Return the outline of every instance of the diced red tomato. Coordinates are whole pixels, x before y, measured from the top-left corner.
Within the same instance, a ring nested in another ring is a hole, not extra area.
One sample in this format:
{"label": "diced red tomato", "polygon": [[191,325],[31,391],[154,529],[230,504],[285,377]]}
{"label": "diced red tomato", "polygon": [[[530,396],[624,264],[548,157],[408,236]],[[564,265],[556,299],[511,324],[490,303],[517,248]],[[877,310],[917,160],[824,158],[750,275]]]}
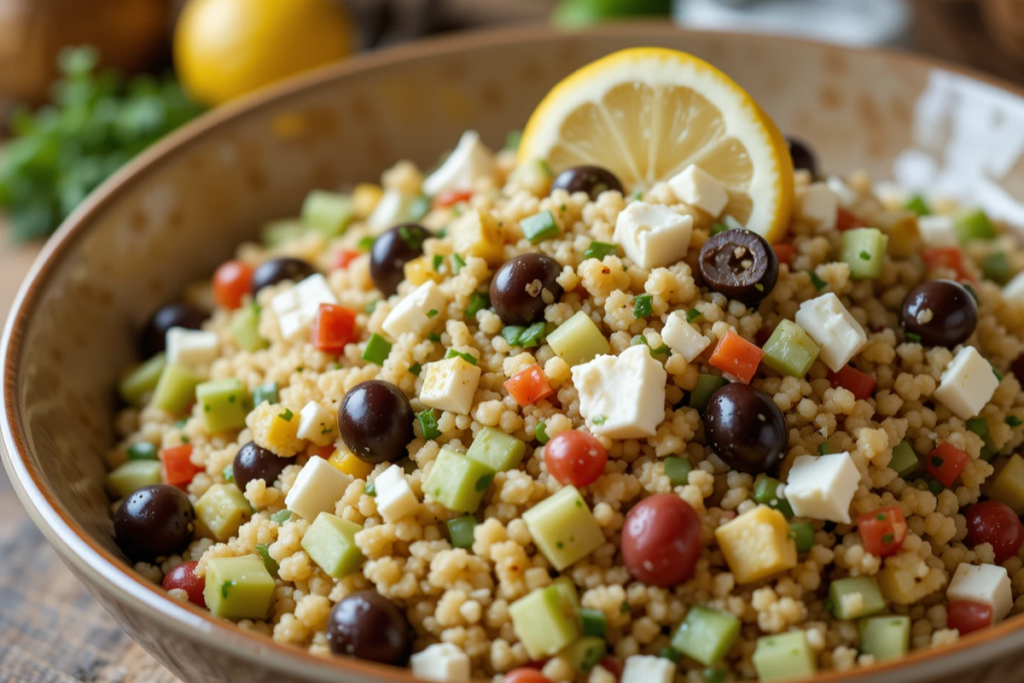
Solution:
{"label": "diced red tomato", "polygon": [[166,590],[180,589],[186,592],[190,602],[200,607],[206,608],[204,592],[205,588],[205,578],[198,577],[194,572],[198,564],[198,561],[190,561],[178,565],[166,574],[161,586]]}
{"label": "diced red tomato", "polygon": [[593,436],[582,431],[570,430],[558,434],[550,439],[544,450],[544,460],[551,475],[562,484],[584,487],[593,483],[603,474],[607,461],[607,453],[600,441]]}
{"label": "diced red tomato", "polygon": [[164,481],[168,484],[182,488],[188,485],[192,480],[202,469],[193,464],[190,459],[194,448],[191,444],[184,444],[179,446],[163,449],[160,453]]}
{"label": "diced red tomato", "polygon": [[553,392],[539,364],[535,364],[518,373],[504,383],[504,387],[520,406],[527,406],[551,395]]}
{"label": "diced red tomato", "polygon": [[857,228],[867,227],[867,224],[855,214],[843,208],[839,208],[837,215],[837,222],[836,226],[839,231],[845,231]]}
{"label": "diced red tomato", "polygon": [[504,677],[504,683],[551,683],[550,679],[546,677],[538,670],[531,668],[521,668],[508,673]]}
{"label": "diced red tomato", "polygon": [[908,527],[899,504],[879,509],[857,517],[857,527],[866,551],[877,557],[885,557],[896,553],[900,548],[906,537]]}
{"label": "diced red tomato", "polygon": [[336,254],[334,260],[334,268],[339,269],[345,269],[357,258],[364,252],[357,250],[342,248]]}
{"label": "diced red tomato", "polygon": [[958,630],[960,635],[964,635],[992,626],[992,609],[990,605],[971,601],[954,601],[948,604],[947,613],[947,628]]}
{"label": "diced red tomato", "polygon": [[615,657],[605,657],[600,662],[600,666],[613,675],[617,680],[621,680],[624,668],[622,661]]}
{"label": "diced red tomato", "polygon": [[846,365],[837,372],[828,371],[828,378],[834,388],[842,387],[850,391],[857,400],[866,400],[871,396],[876,385],[876,380],[869,375],[858,370],[850,365]]}
{"label": "diced red tomato", "polygon": [[213,295],[218,305],[231,310],[239,308],[245,295],[251,292],[252,279],[254,271],[253,266],[241,261],[228,261],[217,268],[213,277]]}
{"label": "diced red tomato", "polygon": [[336,449],[333,445],[329,445],[325,446],[314,446],[309,450],[317,456],[327,460],[333,455]]}
{"label": "diced red tomato", "polygon": [[932,476],[946,487],[951,487],[970,460],[970,455],[947,442],[942,442],[926,458],[926,469]]}
{"label": "diced red tomato", "polygon": [[977,283],[977,279],[965,268],[962,252],[958,247],[933,247],[922,250],[922,257],[928,267],[932,269],[943,267],[953,270],[957,275],[957,280],[969,280],[970,282]]}
{"label": "diced red tomato", "polygon": [[711,365],[745,383],[749,383],[753,377],[763,356],[763,351],[755,345],[744,339],[730,329],[719,342],[709,360]]}
{"label": "diced red tomato", "polygon": [[466,202],[470,200],[472,196],[472,192],[468,191],[462,191],[449,189],[442,191],[434,197],[432,204],[434,208],[445,208],[461,202]]}
{"label": "diced red tomato", "polygon": [[792,258],[795,252],[795,247],[793,244],[783,243],[772,245],[772,246],[779,264],[792,265]]}
{"label": "diced red tomato", "polygon": [[341,353],[344,349],[355,337],[356,319],[357,312],[337,305],[331,304],[321,304],[314,322],[311,328],[311,342],[319,350],[331,353]]}
{"label": "diced red tomato", "polygon": [[774,327],[761,327],[755,334],[755,341],[758,346],[763,347],[767,343],[774,331]]}

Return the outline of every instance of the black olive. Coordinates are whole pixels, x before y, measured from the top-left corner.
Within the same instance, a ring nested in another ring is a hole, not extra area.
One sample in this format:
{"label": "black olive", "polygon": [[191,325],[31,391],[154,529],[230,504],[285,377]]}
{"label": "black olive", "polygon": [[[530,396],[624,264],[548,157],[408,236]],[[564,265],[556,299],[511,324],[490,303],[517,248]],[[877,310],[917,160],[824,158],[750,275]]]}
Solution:
{"label": "black olive", "polygon": [[595,201],[602,192],[614,190],[623,193],[623,186],[617,177],[610,171],[602,167],[591,165],[583,165],[564,170],[555,178],[552,184],[552,190],[557,189],[565,190],[571,194],[577,192],[586,192]]}
{"label": "black olive", "polygon": [[327,627],[327,642],[332,653],[404,668],[408,662],[413,644],[409,624],[402,610],[391,601],[373,590],[355,592],[344,598],[331,610]]}
{"label": "black olive", "polygon": [[807,144],[800,140],[787,135],[786,139],[789,144],[792,161],[795,170],[805,170],[809,172],[812,178],[818,178],[819,171],[816,157],[814,153]]}
{"label": "black olive", "polygon": [[746,384],[734,383],[720,388],[712,395],[704,415],[705,436],[717,455],[733,469],[751,473],[764,473],[775,467],[783,458],[788,442],[788,433],[784,416],[769,395]]}
{"label": "black olive", "polygon": [[714,291],[749,305],[755,305],[768,295],[775,286],[778,276],[778,263],[773,248],[759,235],[749,230],[737,228],[723,231],[710,237],[701,249],[699,257],[699,270],[707,286]]}
{"label": "black olive", "polygon": [[562,270],[558,262],[548,256],[538,253],[526,253],[514,257],[501,266],[492,280],[490,287],[491,304],[504,323],[511,325],[529,325],[542,319],[545,307],[558,301],[563,293],[563,287],[556,281]]}
{"label": "black olive", "polygon": [[423,255],[423,243],[434,234],[418,224],[404,224],[392,228],[375,239],[371,252],[370,265],[371,278],[378,289],[387,297],[393,295],[404,278],[404,266],[409,262]]}
{"label": "black olive", "polygon": [[164,484],[142,487],[130,495],[120,505],[114,515],[115,541],[124,553],[134,562],[152,562],[160,557],[167,557],[184,551],[193,538],[195,514],[193,507],[186,494],[178,488]]}
{"label": "black olive", "polygon": [[395,462],[407,456],[407,446],[414,438],[413,420],[414,414],[408,399],[402,391],[392,384],[378,380],[371,380],[359,384],[347,393],[339,409],[339,430],[342,438],[353,454],[368,463]]}
{"label": "black olive", "polygon": [[297,283],[316,273],[315,268],[307,262],[301,259],[289,257],[282,257],[267,261],[258,266],[253,273],[251,287],[254,295],[264,288],[288,280]]}
{"label": "black olive", "polygon": [[240,490],[244,492],[248,483],[253,480],[262,479],[268,487],[274,483],[286,466],[294,462],[294,458],[281,457],[269,450],[259,446],[253,442],[249,442],[241,447],[235,457],[232,466],[235,483]]}
{"label": "black olive", "polygon": [[966,340],[975,330],[977,323],[977,304],[966,288],[955,282],[947,280],[937,280],[924,283],[911,291],[904,300],[901,313],[901,321],[908,338],[928,346],[940,346],[952,348]]}
{"label": "black olive", "polygon": [[140,335],[140,352],[143,358],[149,358],[166,349],[166,335],[168,330],[174,327],[196,330],[200,329],[203,322],[209,317],[207,312],[189,304],[183,303],[173,303],[158,309],[146,323]]}

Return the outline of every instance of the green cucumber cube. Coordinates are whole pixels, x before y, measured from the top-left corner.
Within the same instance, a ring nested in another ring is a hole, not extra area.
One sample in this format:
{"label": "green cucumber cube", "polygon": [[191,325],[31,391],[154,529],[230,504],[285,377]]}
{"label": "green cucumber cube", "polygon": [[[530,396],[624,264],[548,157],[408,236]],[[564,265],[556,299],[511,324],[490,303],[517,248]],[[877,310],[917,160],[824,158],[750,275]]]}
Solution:
{"label": "green cucumber cube", "polygon": [[303,204],[301,212],[301,219],[303,224],[322,233],[329,238],[335,237],[343,234],[353,220],[355,212],[352,198],[347,195],[315,189],[308,194]]}
{"label": "green cucumber cube", "polygon": [[860,653],[873,655],[876,661],[883,661],[900,658],[906,654],[909,650],[911,627],[911,619],[907,616],[878,616],[863,619],[859,622],[860,648]]}
{"label": "green cucumber cube", "polygon": [[234,312],[229,327],[229,332],[236,343],[243,351],[253,352],[269,347],[269,342],[258,333],[260,314],[258,305],[252,304],[243,307]]}
{"label": "green cucumber cube", "polygon": [[777,490],[782,484],[782,482],[766,475],[762,474],[755,479],[753,498],[755,502],[766,505],[779,511],[788,519],[794,516],[792,508],[786,499],[778,496]]}
{"label": "green cucumber cube", "polygon": [[919,465],[919,459],[908,441],[902,440],[897,446],[893,448],[892,456],[889,464],[889,468],[895,471],[900,477],[905,478],[918,469]]}
{"label": "green cucumber cube", "polygon": [[835,580],[831,584],[829,590],[829,598],[833,606],[833,615],[838,619],[856,619],[881,613],[887,608],[887,604],[882,594],[875,577],[871,576],[860,576]]}
{"label": "green cucumber cube", "polygon": [[301,542],[303,548],[314,562],[326,573],[334,578],[341,579],[359,570],[365,559],[354,539],[355,534],[362,531],[363,527],[355,523],[325,512],[321,512],[307,530]]}
{"label": "green cucumber cube", "polygon": [[267,248],[272,249],[300,238],[308,232],[308,228],[301,220],[295,219],[283,219],[285,220],[274,221],[263,226],[261,233],[261,239]]}
{"label": "green cucumber cube", "polygon": [[578,617],[582,609],[578,592],[576,585],[570,577],[562,576],[553,581],[552,585],[556,587],[562,593],[564,598],[572,608],[573,612]]}
{"label": "green cucumber cube", "polygon": [[524,235],[532,244],[536,244],[546,239],[559,235],[559,228],[551,211],[544,211],[520,220],[520,226]]}
{"label": "green cucumber cube", "polygon": [[1010,265],[1009,261],[1005,252],[998,251],[987,254],[982,264],[984,276],[989,279],[1001,285],[1005,285],[1013,276],[1014,272]]}
{"label": "green cucumber cube", "polygon": [[876,228],[857,228],[843,232],[841,242],[840,259],[849,265],[852,279],[876,279],[880,276],[888,243],[888,236]]}
{"label": "green cucumber cube", "polygon": [[576,487],[568,486],[525,512],[522,517],[532,535],[535,545],[559,572],[604,545],[605,536]]}
{"label": "green cucumber cube", "polygon": [[994,226],[986,214],[979,208],[963,210],[954,217],[955,226],[958,239],[962,244],[977,240],[993,240],[997,234]]}
{"label": "green cucumber cube", "polygon": [[484,465],[496,472],[504,472],[516,468],[520,463],[525,454],[526,444],[520,440],[491,427],[485,426],[477,434],[467,453],[467,457]]}
{"label": "green cucumber cube", "polygon": [[815,653],[808,641],[804,631],[792,631],[786,633],[761,637],[757,640],[752,660],[760,682],[802,678],[813,676],[817,670],[817,661]]}
{"label": "green cucumber cube", "polygon": [[814,528],[812,524],[801,522],[790,522],[789,527],[797,549],[797,553],[803,553],[809,551],[814,545]]}
{"label": "green cucumber cube", "polygon": [[210,487],[198,500],[195,505],[196,517],[218,541],[225,542],[235,535],[242,523],[248,519],[252,512],[251,506],[240,490],[234,484],[219,484]]}
{"label": "green cucumber cube", "polygon": [[233,429],[239,429],[245,426],[245,420],[248,413],[247,404],[248,395],[245,386],[241,380],[234,378],[228,378],[202,383],[196,389],[196,397],[201,407],[207,430],[211,432],[218,432]]}
{"label": "green cucumber cube", "polygon": [[713,393],[730,382],[721,377],[708,374],[700,374],[695,387],[691,392],[689,402],[689,407],[694,409],[701,413],[705,410]]}
{"label": "green cucumber cube", "polygon": [[537,589],[510,605],[509,611],[515,633],[523,644],[530,658],[536,660],[553,656],[577,639],[581,635],[577,617],[572,606],[558,586],[552,585],[547,587]]}
{"label": "green cucumber cube", "polygon": [[253,393],[253,406],[260,406],[264,401],[274,405],[279,402],[279,388],[277,382],[269,382],[257,387]]}
{"label": "green cucumber cube", "polygon": [[738,638],[741,625],[740,620],[730,614],[700,606],[692,606],[671,641],[672,648],[708,667],[724,658]]}
{"label": "green cucumber cube", "polygon": [[767,365],[781,374],[799,378],[803,378],[809,370],[818,356],[820,349],[803,328],[795,323],[788,320],[782,320],[775,329],[763,348],[764,355],[762,360]]}
{"label": "green cucumber cube", "polygon": [[443,446],[423,486],[423,491],[449,510],[471,514],[475,513],[492,481],[495,473],[490,467]]}
{"label": "green cucumber cube", "polygon": [[687,459],[678,457],[667,457],[664,461],[663,465],[665,474],[669,479],[672,486],[681,486],[688,484],[688,476],[693,467]]}
{"label": "green cucumber cube", "polygon": [[206,604],[210,612],[216,616],[234,620],[250,619],[255,620],[265,620],[272,604],[275,581],[258,555],[249,555],[241,557],[221,557],[208,560],[204,595]]}
{"label": "green cucumber cube", "polygon": [[144,405],[145,398],[155,390],[166,365],[166,357],[164,353],[159,353],[135,368],[122,378],[118,386],[119,393],[123,400],[130,405],[137,407]]}
{"label": "green cucumber cube", "polygon": [[476,518],[467,514],[466,516],[458,517],[447,521],[447,524],[451,545],[456,548],[471,548],[475,539],[475,528],[477,524]]}
{"label": "green cucumber cube", "polygon": [[126,498],[137,490],[143,487],[162,483],[161,464],[159,460],[129,460],[110,472],[107,476],[107,482],[120,498]]}
{"label": "green cucumber cube", "polygon": [[157,446],[147,441],[142,441],[131,445],[127,450],[127,456],[129,460],[158,460],[159,456]]}
{"label": "green cucumber cube", "polygon": [[603,611],[595,609],[581,609],[580,614],[582,632],[584,636],[590,636],[603,638],[607,631],[607,619]]}
{"label": "green cucumber cube", "polygon": [[161,375],[152,397],[152,405],[170,414],[182,414],[193,401],[195,389],[203,380],[191,370],[180,365],[168,363],[165,367]]}
{"label": "green cucumber cube", "polygon": [[574,641],[559,654],[579,673],[587,676],[607,653],[607,644],[603,637],[590,637],[585,636]]}
{"label": "green cucumber cube", "polygon": [[555,353],[571,366],[578,365],[589,361],[599,355],[610,353],[611,349],[609,342],[596,325],[585,312],[579,311],[568,320],[547,335],[547,343]]}
{"label": "green cucumber cube", "polygon": [[931,215],[931,208],[926,199],[920,195],[913,195],[906,200],[902,207],[904,209],[913,212],[919,217]]}

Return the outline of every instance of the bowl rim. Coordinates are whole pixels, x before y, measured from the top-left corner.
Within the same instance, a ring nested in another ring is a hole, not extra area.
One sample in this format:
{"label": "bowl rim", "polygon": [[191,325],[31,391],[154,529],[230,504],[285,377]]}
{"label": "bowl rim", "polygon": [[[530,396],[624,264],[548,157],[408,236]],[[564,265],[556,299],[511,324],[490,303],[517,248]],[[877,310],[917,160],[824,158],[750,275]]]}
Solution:
{"label": "bowl rim", "polygon": [[[325,658],[247,630],[188,603],[176,601],[94,540],[44,485],[40,474],[26,456],[29,448],[17,400],[24,337],[34,309],[50,279],[79,242],[87,236],[96,218],[143,179],[161,168],[165,162],[235,122],[256,115],[291,98],[333,85],[336,81],[427,56],[454,56],[487,46],[541,43],[578,38],[634,36],[638,42],[648,38],[699,36],[761,43],[769,47],[795,44],[830,49],[843,54],[883,56],[886,60],[959,74],[1024,99],[1024,88],[989,75],[930,57],[889,49],[869,49],[825,44],[811,40],[763,34],[687,29],[668,22],[643,20],[609,24],[581,31],[563,32],[545,25],[528,25],[466,32],[452,37],[433,38],[362,55],[303,74],[216,109],[152,145],[117,172],[68,217],[43,248],[18,290],[0,340],[4,382],[0,394],[0,454],[16,493],[32,519],[68,565],[102,588],[104,595],[152,618],[162,618],[177,635],[190,641],[213,639],[233,656],[253,662],[264,661],[268,653],[280,670],[286,666],[323,680],[337,680],[338,672],[348,672],[390,683],[416,683],[409,670],[348,658]],[[970,649],[975,660],[1004,653],[1015,646],[1005,636],[1024,632],[1024,616],[965,637],[940,649],[919,649],[897,660],[841,671],[827,671],[805,680],[817,683],[842,683],[885,673],[907,672],[917,664],[947,660]]]}

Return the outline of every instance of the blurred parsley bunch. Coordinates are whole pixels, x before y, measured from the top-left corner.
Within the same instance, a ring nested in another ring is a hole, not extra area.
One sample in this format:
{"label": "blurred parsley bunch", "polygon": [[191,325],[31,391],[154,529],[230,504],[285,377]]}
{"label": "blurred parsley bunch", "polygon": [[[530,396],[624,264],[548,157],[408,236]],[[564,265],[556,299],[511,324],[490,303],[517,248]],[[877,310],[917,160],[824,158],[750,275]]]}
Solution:
{"label": "blurred parsley bunch", "polygon": [[115,72],[96,73],[100,54],[91,46],[65,49],[58,60],[63,77],[54,84],[53,104],[34,112],[22,110],[15,113],[12,126],[16,138],[0,152],[0,207],[9,213],[15,240],[45,237],[99,184],[146,147],[201,113],[202,108],[190,100],[172,77],[159,78],[143,75],[126,80]]}

